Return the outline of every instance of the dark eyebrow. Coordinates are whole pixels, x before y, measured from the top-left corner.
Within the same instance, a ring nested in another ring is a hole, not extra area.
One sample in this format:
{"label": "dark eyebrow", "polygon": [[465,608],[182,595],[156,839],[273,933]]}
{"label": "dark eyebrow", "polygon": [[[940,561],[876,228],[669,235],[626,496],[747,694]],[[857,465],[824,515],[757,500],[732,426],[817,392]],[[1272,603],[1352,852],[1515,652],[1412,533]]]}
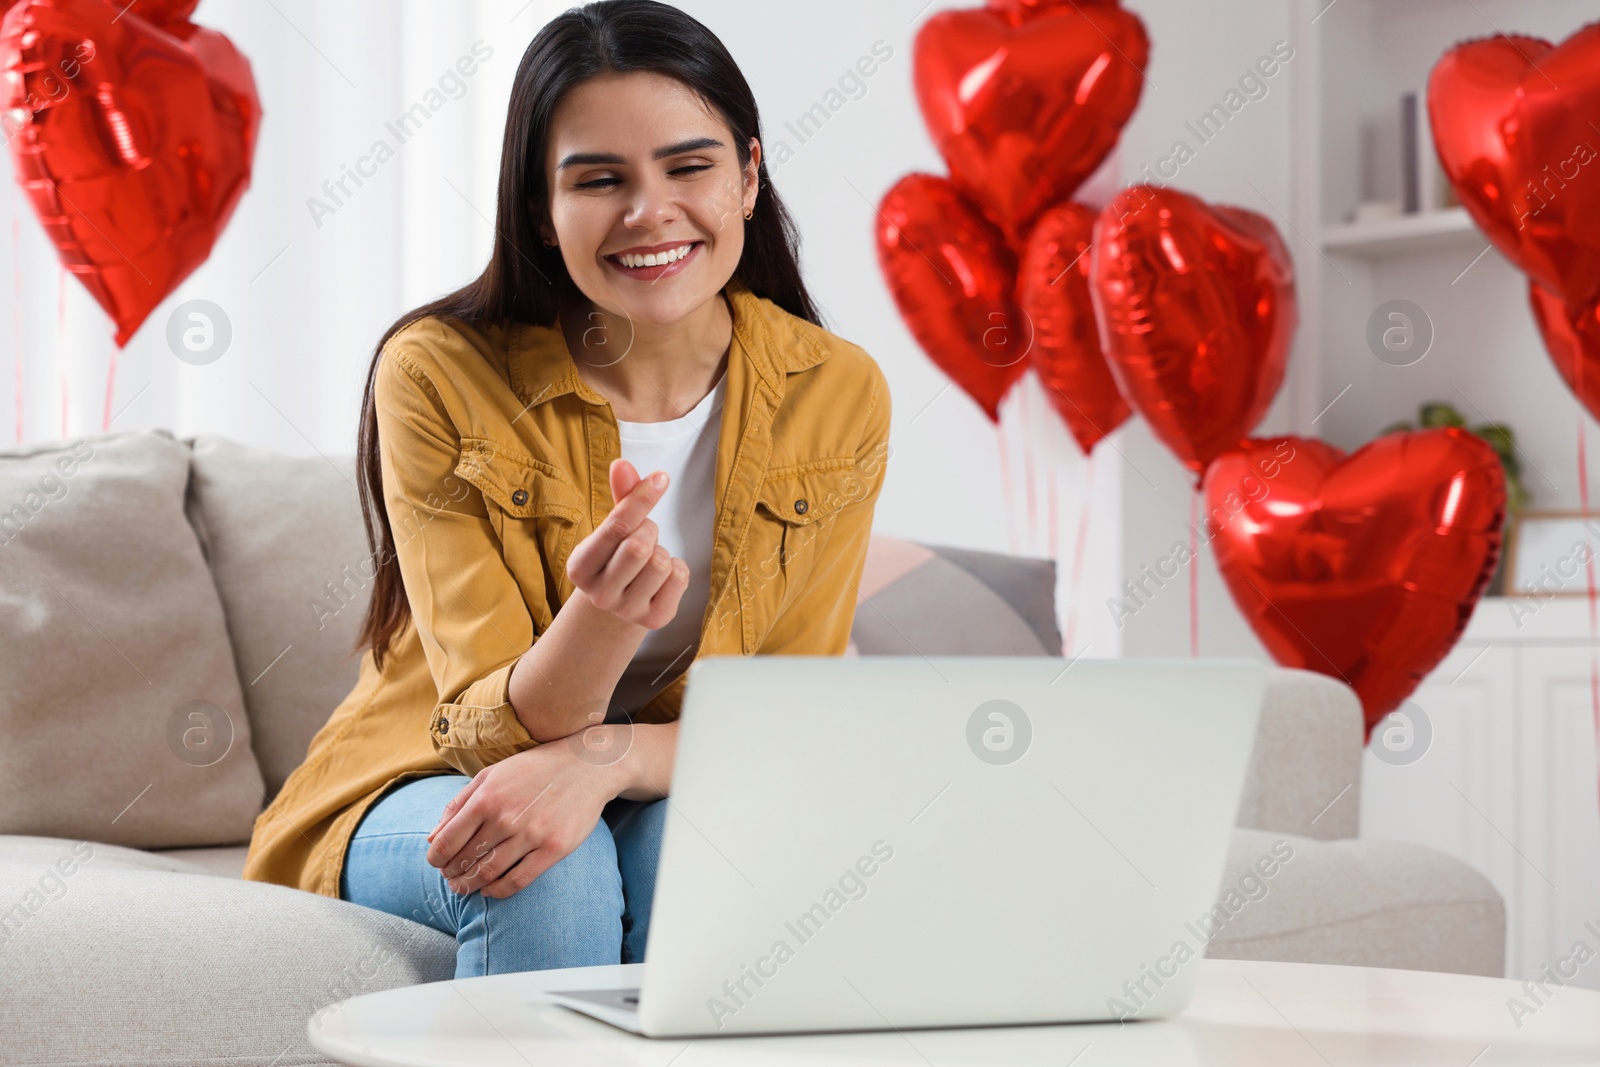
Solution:
{"label": "dark eyebrow", "polygon": [[[698,137],[655,149],[652,154],[653,159],[658,160],[676,155],[704,149],[725,147],[724,143],[714,137]],[[626,157],[611,153],[573,153],[565,157],[558,165],[558,170],[573,166],[593,164],[622,165],[627,163]]]}

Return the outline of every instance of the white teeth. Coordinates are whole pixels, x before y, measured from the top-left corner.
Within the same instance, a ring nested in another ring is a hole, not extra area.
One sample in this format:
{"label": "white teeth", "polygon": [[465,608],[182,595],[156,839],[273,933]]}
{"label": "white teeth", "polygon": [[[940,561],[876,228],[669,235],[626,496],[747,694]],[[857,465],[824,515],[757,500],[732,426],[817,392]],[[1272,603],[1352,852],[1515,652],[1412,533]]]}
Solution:
{"label": "white teeth", "polygon": [[615,258],[625,266],[631,268],[635,268],[662,265],[674,262],[688,255],[694,245],[690,243],[664,252],[644,255],[628,254],[619,255]]}

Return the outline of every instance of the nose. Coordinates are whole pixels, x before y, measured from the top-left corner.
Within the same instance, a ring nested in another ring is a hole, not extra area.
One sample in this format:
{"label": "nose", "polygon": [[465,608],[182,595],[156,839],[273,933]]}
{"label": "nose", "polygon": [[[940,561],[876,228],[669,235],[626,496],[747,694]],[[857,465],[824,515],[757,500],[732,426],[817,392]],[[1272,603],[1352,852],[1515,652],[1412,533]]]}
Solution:
{"label": "nose", "polygon": [[672,222],[678,217],[679,211],[668,176],[657,173],[647,175],[633,186],[634,191],[624,217],[624,224],[631,229],[653,232]]}

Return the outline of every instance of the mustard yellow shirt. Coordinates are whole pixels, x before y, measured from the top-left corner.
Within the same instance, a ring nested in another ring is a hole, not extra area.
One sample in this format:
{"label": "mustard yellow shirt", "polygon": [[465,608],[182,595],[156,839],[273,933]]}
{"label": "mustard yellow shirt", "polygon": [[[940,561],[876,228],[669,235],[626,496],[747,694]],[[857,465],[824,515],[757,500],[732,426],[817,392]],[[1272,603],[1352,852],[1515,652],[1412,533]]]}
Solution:
{"label": "mustard yellow shirt", "polygon": [[[255,822],[243,877],[337,897],[347,843],[366,809],[394,782],[437,774],[471,774],[536,744],[517,718],[508,696],[511,671],[574,590],[566,574],[567,557],[613,507],[607,472],[620,453],[618,425],[610,403],[580,378],[560,328],[511,323],[481,329],[432,315],[397,332],[383,348],[374,383],[384,497],[412,618],[396,636],[382,673],[366,649],[356,685],[310,742],[306,758]],[[781,309],[734,280],[724,289],[734,318],[715,474],[715,515],[709,596],[695,656],[785,654],[842,655],[847,648],[875,505],[889,458],[890,398],[883,372],[865,350]],[[639,723],[666,723],[678,718],[689,662],[634,718]]]}

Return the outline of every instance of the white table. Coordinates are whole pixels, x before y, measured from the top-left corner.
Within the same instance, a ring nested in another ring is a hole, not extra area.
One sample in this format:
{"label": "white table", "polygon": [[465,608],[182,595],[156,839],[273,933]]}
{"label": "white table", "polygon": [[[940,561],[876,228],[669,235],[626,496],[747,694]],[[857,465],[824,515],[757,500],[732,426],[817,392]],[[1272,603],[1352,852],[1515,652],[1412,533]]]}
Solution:
{"label": "white table", "polygon": [[1175,1019],[1134,1023],[917,1030],[773,1037],[643,1039],[544,1000],[541,989],[638,985],[643,964],[577,968],[432,983],[358,996],[320,1010],[307,1023],[312,1046],[331,1059],[359,1067],[541,1067],[548,1064],[753,1067],[818,1063],[992,1067],[999,1065],[1102,1067],[1139,1064],[1316,1067],[1390,1064],[1490,1067],[1512,1065],[1600,1064],[1600,992],[1562,986],[1518,1026],[1506,1004],[1514,996],[1531,1005],[1519,982],[1463,975],[1356,967],[1202,959],[1197,995],[1186,1012]]}

